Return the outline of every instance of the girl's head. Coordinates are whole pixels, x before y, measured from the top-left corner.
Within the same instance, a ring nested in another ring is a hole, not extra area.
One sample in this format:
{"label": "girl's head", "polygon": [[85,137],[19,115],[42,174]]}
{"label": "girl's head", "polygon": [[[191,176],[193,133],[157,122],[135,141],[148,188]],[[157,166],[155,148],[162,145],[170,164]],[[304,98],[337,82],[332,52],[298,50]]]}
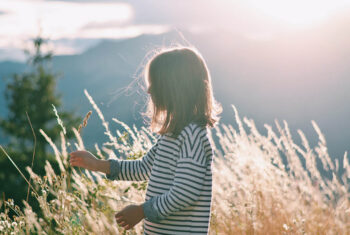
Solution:
{"label": "girl's head", "polygon": [[161,134],[170,133],[177,136],[182,129],[189,123],[194,122],[199,125],[212,127],[218,120],[217,116],[221,111],[221,106],[215,101],[212,90],[210,74],[205,62],[199,52],[192,48],[182,47],[163,50],[154,56],[147,64],[145,70],[145,76],[148,92],[151,97],[148,108],[148,114],[151,119],[151,129]]}

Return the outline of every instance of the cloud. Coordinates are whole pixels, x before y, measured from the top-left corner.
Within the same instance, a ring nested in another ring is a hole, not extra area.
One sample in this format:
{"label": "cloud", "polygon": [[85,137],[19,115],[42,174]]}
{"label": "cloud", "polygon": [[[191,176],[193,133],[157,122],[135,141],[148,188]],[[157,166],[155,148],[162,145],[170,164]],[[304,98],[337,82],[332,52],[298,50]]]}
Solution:
{"label": "cloud", "polygon": [[[10,12],[12,12],[2,17],[0,23],[0,34],[6,34],[10,36],[26,36],[35,34],[38,30],[38,24],[40,24],[43,32],[47,34],[54,39],[66,36],[73,36],[79,32],[80,28],[93,18],[95,22],[111,21],[112,20],[126,23],[133,17],[133,11],[130,5],[123,3],[92,3],[81,5],[82,4],[67,2],[56,2],[34,1],[12,0],[9,2],[0,2],[0,8]],[[16,24],[16,28],[12,26]]]}
{"label": "cloud", "polygon": [[[249,40],[270,40],[275,34],[287,32],[290,28],[262,10],[254,8],[254,0],[217,1],[207,0],[190,0],[186,1],[170,0],[127,0],[123,1],[119,0],[0,0],[0,11],[5,13],[0,15],[0,48],[21,48],[24,41],[37,35],[41,26],[43,35],[55,41],[61,39],[73,40],[81,38],[91,39],[112,38],[124,38],[137,36],[143,33],[162,33],[172,28],[176,28],[196,33],[206,31],[227,31],[246,36]],[[58,51],[73,52],[77,44],[67,44],[66,49]],[[277,0],[265,0],[271,3]],[[350,0],[338,0],[343,3]],[[302,0],[295,0],[296,4]],[[322,2],[329,2],[332,0],[325,0]]]}
{"label": "cloud", "polygon": [[[194,31],[210,30],[214,28],[241,32],[254,29],[253,27],[259,28],[262,23],[262,19],[257,17],[255,12],[245,6],[244,1],[223,1],[201,0],[190,0],[186,1],[170,0],[162,1],[164,0],[124,0],[126,1],[111,0],[59,0],[65,2],[71,2],[78,3],[82,6],[89,3],[95,3],[99,2],[108,3],[125,3],[130,5],[133,10],[133,16],[129,23],[135,25],[141,24],[145,25],[166,25],[185,30]],[[87,28],[93,27],[97,28],[98,27],[103,28],[107,25],[118,27],[118,22],[109,22],[101,23],[89,22],[89,25],[86,25]],[[52,0],[45,0],[49,2]]]}
{"label": "cloud", "polygon": [[58,2],[57,1],[64,2],[68,2],[85,3],[109,3],[124,2],[124,3],[128,1],[114,0],[46,0],[44,1],[50,2],[54,1]]}
{"label": "cloud", "polygon": [[81,29],[97,29],[110,28],[119,27],[123,25],[120,21],[107,21],[105,22],[90,22],[81,27]]}
{"label": "cloud", "polygon": [[[0,20],[0,49],[5,50],[0,59],[4,59],[4,55],[11,59],[19,57],[17,52],[23,50],[30,39],[35,37],[41,32],[42,36],[49,38],[55,43],[60,39],[64,38],[73,41],[80,38],[92,39],[111,38],[120,38],[137,36],[145,31],[159,31],[161,27],[159,26],[142,25],[138,26],[130,24],[134,14],[133,9],[128,3],[118,2],[90,2],[83,4],[75,2],[66,1],[18,0],[11,0],[9,1],[0,1],[0,11],[6,13],[1,15]],[[56,45],[59,53],[72,53],[80,51],[81,47],[77,48],[77,44],[58,44]],[[16,52],[14,57],[8,56],[15,47]]]}

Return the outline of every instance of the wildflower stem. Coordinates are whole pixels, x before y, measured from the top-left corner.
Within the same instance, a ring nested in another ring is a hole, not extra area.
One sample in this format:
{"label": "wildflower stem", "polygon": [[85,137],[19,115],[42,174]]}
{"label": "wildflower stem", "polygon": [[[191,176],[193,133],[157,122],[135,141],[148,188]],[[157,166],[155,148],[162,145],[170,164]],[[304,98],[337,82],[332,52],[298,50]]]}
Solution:
{"label": "wildflower stem", "polygon": [[[32,131],[34,139],[34,143],[33,152],[32,159],[31,168],[33,171],[33,165],[35,156],[36,148],[36,136],[33,128],[32,125],[30,118],[26,110],[26,115]],[[28,202],[29,195],[31,183],[31,175],[29,178],[29,183],[28,188],[26,201]]]}
{"label": "wildflower stem", "polygon": [[16,212],[14,213],[18,216],[20,216],[20,214],[18,214],[18,213],[14,208],[13,210],[12,206],[8,206],[8,208],[9,208],[14,212]]}

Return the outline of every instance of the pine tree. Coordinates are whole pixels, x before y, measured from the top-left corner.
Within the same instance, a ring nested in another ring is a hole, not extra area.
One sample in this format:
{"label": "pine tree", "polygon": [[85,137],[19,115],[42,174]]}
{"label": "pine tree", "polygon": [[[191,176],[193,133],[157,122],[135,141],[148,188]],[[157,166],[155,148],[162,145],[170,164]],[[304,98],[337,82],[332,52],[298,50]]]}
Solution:
{"label": "pine tree", "polygon": [[[50,64],[53,54],[52,52],[42,53],[42,47],[49,41],[39,36],[33,39],[34,52],[30,53],[27,50],[29,71],[21,74],[14,74],[7,83],[5,91],[5,95],[8,111],[7,117],[3,119],[0,118],[0,127],[3,132],[5,137],[8,137],[6,149],[19,167],[22,172],[29,178],[25,167],[30,166],[32,161],[32,154],[34,145],[33,140],[33,134],[26,113],[27,112],[31,122],[37,139],[33,171],[40,174],[44,174],[44,169],[45,161],[48,160],[54,164],[54,157],[52,154],[47,142],[39,132],[39,129],[43,129],[46,134],[54,141],[60,138],[60,133],[61,129],[56,120],[52,105],[56,107],[64,124],[68,127],[77,126],[80,120],[71,113],[60,111],[61,101],[61,96],[55,91],[58,74],[53,73],[50,68]],[[0,188],[1,198],[5,194],[7,198],[14,198],[17,204],[26,199],[28,186],[3,153],[0,153]],[[67,137],[71,137],[72,134],[67,127]]]}

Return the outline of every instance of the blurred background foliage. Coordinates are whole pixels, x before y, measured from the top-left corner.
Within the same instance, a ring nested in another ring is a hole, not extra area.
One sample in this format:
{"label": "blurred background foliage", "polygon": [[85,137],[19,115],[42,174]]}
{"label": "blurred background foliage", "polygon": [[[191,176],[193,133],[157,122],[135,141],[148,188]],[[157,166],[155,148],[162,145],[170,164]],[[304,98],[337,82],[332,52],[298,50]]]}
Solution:
{"label": "blurred background foliage", "polygon": [[[58,110],[61,106],[61,97],[56,88],[58,74],[52,72],[50,68],[50,64],[52,57],[52,52],[42,53],[42,47],[45,46],[46,40],[39,36],[33,40],[33,51],[27,51],[28,58],[27,62],[29,70],[28,72],[16,73],[6,79],[5,99],[8,110],[8,115],[4,118],[0,117],[0,129],[5,135],[8,141],[5,147],[6,150],[24,174],[28,180],[29,175],[25,168],[29,166],[40,175],[44,174],[44,166],[46,161],[50,162],[54,168],[58,168],[53,153],[47,148],[49,144],[39,132],[42,128],[55,143],[60,137],[61,128],[57,123],[55,114],[53,110],[53,104]],[[22,200],[27,200],[27,195],[28,185],[2,151],[0,153],[0,164],[1,168],[0,175],[1,195],[3,199],[13,198],[17,205],[23,205]],[[77,128],[81,119],[77,117],[74,111],[68,112],[63,110],[59,115],[67,126]],[[72,131],[69,127],[67,134],[67,138],[72,137]],[[37,201],[30,196],[30,203],[34,204]]]}

